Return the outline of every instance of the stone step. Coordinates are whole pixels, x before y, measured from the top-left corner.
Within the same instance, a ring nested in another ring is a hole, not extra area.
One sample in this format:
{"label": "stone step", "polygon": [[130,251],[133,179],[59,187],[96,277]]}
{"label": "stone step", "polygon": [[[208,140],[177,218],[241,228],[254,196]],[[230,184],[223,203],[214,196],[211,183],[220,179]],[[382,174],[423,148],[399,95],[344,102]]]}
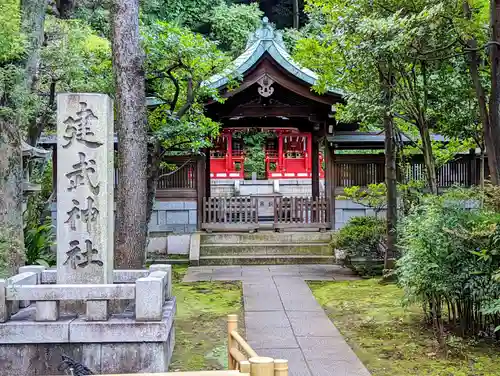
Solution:
{"label": "stone step", "polygon": [[202,244],[200,248],[200,256],[233,256],[268,255],[311,255],[332,256],[333,254],[330,246],[326,243],[303,243],[299,244],[277,243],[263,243],[257,242],[254,244],[249,244],[245,243],[241,244]]}
{"label": "stone step", "polygon": [[314,243],[329,243],[331,240],[332,232],[290,232],[280,233],[269,231],[264,232],[250,233],[202,233],[200,240],[202,245],[207,244],[254,244],[262,242],[263,243],[285,243],[289,244]]}
{"label": "stone step", "polygon": [[277,265],[300,264],[334,264],[336,259],[332,256],[304,255],[259,255],[257,256],[200,256],[200,265]]}

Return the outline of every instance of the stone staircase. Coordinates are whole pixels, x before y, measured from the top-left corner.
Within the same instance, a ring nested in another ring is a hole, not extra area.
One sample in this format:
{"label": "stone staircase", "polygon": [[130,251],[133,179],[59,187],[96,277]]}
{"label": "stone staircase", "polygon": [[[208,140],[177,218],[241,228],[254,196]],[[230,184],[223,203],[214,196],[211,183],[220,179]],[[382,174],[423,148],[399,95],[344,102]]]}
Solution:
{"label": "stone staircase", "polygon": [[331,237],[331,233],[325,232],[300,232],[278,233],[270,231],[269,232],[247,233],[204,233],[200,235],[200,244],[199,265],[248,265],[271,264],[332,264],[335,260],[329,244]]}

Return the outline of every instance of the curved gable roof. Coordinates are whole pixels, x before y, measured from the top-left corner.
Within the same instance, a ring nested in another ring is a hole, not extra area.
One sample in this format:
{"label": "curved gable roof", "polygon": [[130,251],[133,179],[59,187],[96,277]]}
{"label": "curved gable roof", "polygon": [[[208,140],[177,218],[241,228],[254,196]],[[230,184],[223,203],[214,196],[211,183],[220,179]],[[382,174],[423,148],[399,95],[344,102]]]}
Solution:
{"label": "curved gable roof", "polygon": [[[261,27],[249,36],[246,49],[233,63],[231,68],[227,70],[222,74],[216,75],[204,82],[204,85],[214,89],[218,89],[229,83],[229,76],[242,76],[253,67],[266,52],[285,70],[297,78],[312,86],[317,82],[318,76],[314,72],[307,68],[302,67],[292,59],[285,46],[283,40],[282,33],[274,28],[265,16]],[[330,89],[329,92],[343,97],[343,92],[336,89]]]}

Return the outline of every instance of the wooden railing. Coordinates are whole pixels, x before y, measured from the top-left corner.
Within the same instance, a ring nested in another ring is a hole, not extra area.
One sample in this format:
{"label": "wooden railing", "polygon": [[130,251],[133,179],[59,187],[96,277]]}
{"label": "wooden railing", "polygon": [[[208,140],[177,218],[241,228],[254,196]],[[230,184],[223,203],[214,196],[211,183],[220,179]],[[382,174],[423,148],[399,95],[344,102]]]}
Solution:
{"label": "wooden railing", "polygon": [[238,332],[238,319],[237,315],[228,315],[227,323],[228,333],[228,368],[231,370],[237,370],[243,373],[247,373],[251,376],[288,376],[288,361],[281,359],[274,359],[266,357],[259,357],[258,355]]}
{"label": "wooden railing", "polygon": [[[329,201],[323,197],[316,198],[308,197],[283,197],[277,196],[273,197],[255,196],[238,196],[236,197],[204,197],[203,202],[203,214],[202,229],[209,231],[226,231],[230,230],[245,231],[253,231],[263,228],[274,229],[280,231],[297,228],[314,228],[322,230],[330,227],[329,216]],[[259,206],[263,207],[259,214]]]}
{"label": "wooden railing", "polygon": [[[384,182],[385,178],[385,164],[384,155],[354,154],[339,154],[335,156],[335,185],[340,188],[355,186],[359,186],[364,187],[370,184],[375,184]],[[448,188],[454,186],[467,186],[479,185],[480,181],[480,167],[481,161],[473,155],[460,155],[437,169],[437,174],[438,186],[441,188]],[[398,163],[398,175],[400,181],[420,180],[425,182],[426,176],[425,167],[422,156],[415,155],[406,164],[402,166]],[[485,163],[485,176],[488,177],[489,173],[487,163]]]}
{"label": "wooden railing", "polygon": [[228,315],[227,321],[228,351],[228,366],[229,370],[215,371],[168,372],[166,373],[147,373],[120,375],[106,375],[109,376],[209,376],[289,376],[288,360],[280,359],[275,359],[268,357],[262,357],[258,355],[238,332],[238,315]]}
{"label": "wooden railing", "polygon": [[244,196],[238,197],[207,197],[203,198],[203,217],[202,228],[209,231],[215,230],[240,230],[244,231],[257,229],[259,225],[258,216],[258,201],[256,197]]}
{"label": "wooden railing", "polygon": [[311,198],[313,197],[275,197],[274,202],[274,228],[280,230],[287,228],[316,228],[325,229],[329,227],[328,210],[328,200],[323,197]]}

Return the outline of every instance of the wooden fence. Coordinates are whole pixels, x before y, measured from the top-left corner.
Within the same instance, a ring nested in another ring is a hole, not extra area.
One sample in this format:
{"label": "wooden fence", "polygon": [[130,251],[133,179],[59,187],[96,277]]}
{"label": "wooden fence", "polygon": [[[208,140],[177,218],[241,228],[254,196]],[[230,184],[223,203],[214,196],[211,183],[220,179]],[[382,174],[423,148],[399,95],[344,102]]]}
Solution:
{"label": "wooden fence", "polygon": [[[329,203],[327,199],[323,197],[318,198],[306,197],[283,197],[279,196],[265,198],[260,196],[238,196],[234,197],[204,197],[203,202],[203,210],[202,229],[209,231],[254,231],[260,228],[272,226],[275,230],[281,231],[285,229],[302,228],[316,228],[321,230],[329,228],[328,213]],[[268,210],[263,200],[272,207]],[[259,206],[263,206],[263,210],[259,214]]]}
{"label": "wooden fence", "polygon": [[[372,184],[376,184],[384,182],[385,178],[385,158],[383,154],[375,155],[364,154],[360,155],[352,154],[340,154],[335,156],[335,182],[337,187],[341,188],[355,186],[359,186],[363,187]],[[438,186],[441,188],[448,188],[454,186],[459,186],[468,187],[480,184],[480,160],[473,155],[461,155],[437,169]],[[425,181],[426,177],[425,167],[422,156],[412,156],[412,158],[403,166],[398,165],[398,175],[400,181],[419,180]],[[485,177],[489,175],[487,167],[487,163],[485,163]]]}
{"label": "wooden fence", "polygon": [[221,371],[203,371],[181,372],[153,373],[148,373],[121,375],[106,375],[109,376],[203,376],[289,376],[288,360],[279,359],[275,359],[268,357],[262,357],[258,355],[238,332],[238,319],[237,315],[228,315],[227,322],[227,333],[228,343],[227,347],[228,359],[228,366],[229,370]]}
{"label": "wooden fence", "polygon": [[259,225],[258,212],[258,201],[257,197],[243,196],[237,197],[203,197],[203,212],[202,229],[212,231],[223,230],[236,230],[249,231],[258,229]]}
{"label": "wooden fence", "polygon": [[238,319],[237,315],[228,315],[227,323],[228,333],[228,368],[231,370],[237,370],[243,373],[249,374],[251,376],[288,376],[288,361],[281,359],[274,359],[266,357],[260,357],[238,332]]}
{"label": "wooden fence", "polygon": [[160,173],[160,178],[157,187],[157,193],[156,197],[161,200],[164,199],[196,199],[197,195],[197,158],[178,157],[176,158],[170,158],[166,163],[170,164],[169,168],[163,168]]}
{"label": "wooden fence", "polygon": [[329,227],[330,223],[328,219],[328,200],[323,197],[316,198],[308,197],[275,197],[274,202],[274,228],[280,230],[288,228],[316,228],[325,229]]}

